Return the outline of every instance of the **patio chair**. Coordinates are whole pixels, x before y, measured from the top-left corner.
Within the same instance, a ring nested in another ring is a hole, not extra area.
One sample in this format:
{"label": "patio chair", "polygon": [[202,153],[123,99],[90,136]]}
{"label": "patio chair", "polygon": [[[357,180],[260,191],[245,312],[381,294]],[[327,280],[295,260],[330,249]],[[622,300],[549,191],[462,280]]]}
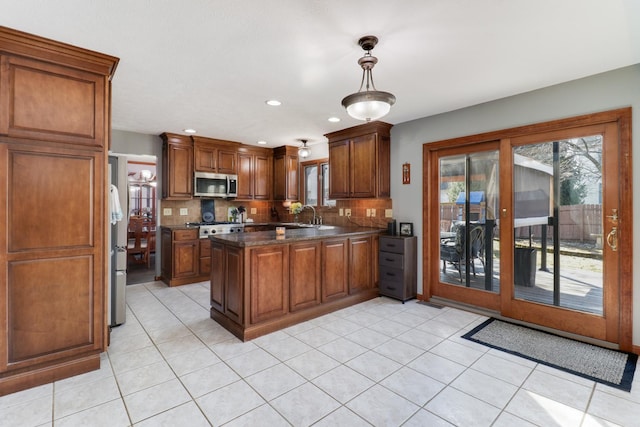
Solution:
{"label": "patio chair", "polygon": [[[441,240],[440,251],[440,257],[443,263],[442,271],[446,274],[446,264],[450,262],[459,272],[460,281],[462,282],[461,265],[466,265],[466,253],[465,248],[466,232],[466,228],[465,224],[456,224],[454,229],[455,233],[455,238],[449,239]],[[484,261],[483,257],[484,251],[484,225],[472,225],[469,233],[470,241],[470,264],[475,278],[476,276],[475,263],[475,259],[479,259],[484,269]]]}

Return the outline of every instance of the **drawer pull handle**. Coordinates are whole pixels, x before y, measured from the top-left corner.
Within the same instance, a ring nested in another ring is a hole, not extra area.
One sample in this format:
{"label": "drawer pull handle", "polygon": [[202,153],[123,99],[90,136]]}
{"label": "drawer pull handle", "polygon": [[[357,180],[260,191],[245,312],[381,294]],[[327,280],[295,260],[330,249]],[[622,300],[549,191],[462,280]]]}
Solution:
{"label": "drawer pull handle", "polygon": [[394,244],[386,244],[386,247],[394,248],[397,246]]}
{"label": "drawer pull handle", "polygon": [[386,286],[386,289],[390,290],[394,290],[397,288],[394,287]]}
{"label": "drawer pull handle", "polygon": [[395,273],[387,272],[386,271],[386,275],[389,276],[395,276]]}
{"label": "drawer pull handle", "polygon": [[385,258],[385,261],[392,262],[395,260],[393,259]]}

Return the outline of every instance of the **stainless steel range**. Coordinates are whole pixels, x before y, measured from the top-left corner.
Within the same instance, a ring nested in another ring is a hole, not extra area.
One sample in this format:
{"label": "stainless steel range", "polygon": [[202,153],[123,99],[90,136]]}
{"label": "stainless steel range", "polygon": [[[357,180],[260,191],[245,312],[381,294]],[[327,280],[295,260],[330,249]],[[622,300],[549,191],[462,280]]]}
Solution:
{"label": "stainless steel range", "polygon": [[211,235],[216,234],[222,234],[237,233],[244,232],[244,225],[240,223],[216,222],[202,222],[200,223],[187,223],[188,226],[195,226],[199,227],[199,238],[206,238]]}

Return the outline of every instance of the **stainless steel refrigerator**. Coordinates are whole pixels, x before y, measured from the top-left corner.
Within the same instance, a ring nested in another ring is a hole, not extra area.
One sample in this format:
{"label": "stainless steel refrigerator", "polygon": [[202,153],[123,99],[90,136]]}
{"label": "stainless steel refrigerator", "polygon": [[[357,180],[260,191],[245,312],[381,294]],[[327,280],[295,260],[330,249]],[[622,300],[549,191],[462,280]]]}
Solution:
{"label": "stainless steel refrigerator", "polygon": [[128,195],[127,162],[126,157],[109,156],[109,162],[110,192],[112,184],[116,187],[119,201],[122,212],[122,219],[113,223],[111,215],[111,205],[109,211],[109,240],[110,244],[109,273],[109,312],[108,321],[110,328],[124,323],[126,319],[126,302],[125,297],[127,278],[127,245]]}

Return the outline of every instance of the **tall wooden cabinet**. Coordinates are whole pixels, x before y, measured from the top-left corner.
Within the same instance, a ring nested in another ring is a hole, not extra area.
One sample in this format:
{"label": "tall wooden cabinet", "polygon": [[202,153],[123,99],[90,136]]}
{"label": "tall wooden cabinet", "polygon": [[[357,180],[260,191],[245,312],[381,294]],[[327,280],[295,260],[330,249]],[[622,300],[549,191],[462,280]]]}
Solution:
{"label": "tall wooden cabinet", "polygon": [[106,305],[107,279],[106,235],[107,227],[107,154],[110,129],[110,82],[118,62],[116,58],[6,28],[0,26],[0,183],[0,328],[0,396],[99,368],[101,352],[105,351],[108,338]]}
{"label": "tall wooden cabinet", "polygon": [[298,148],[291,146],[283,146],[274,148],[273,153],[274,174],[273,183],[273,196],[274,200],[287,200],[294,201],[300,199],[299,188],[299,165]]}
{"label": "tall wooden cabinet", "polygon": [[188,136],[168,133],[164,133],[160,135],[163,141],[162,170],[162,198],[168,200],[187,200],[193,198],[193,187],[194,155],[192,139]]}
{"label": "tall wooden cabinet", "polygon": [[327,134],[329,145],[329,199],[370,198],[390,198],[390,130],[392,125],[377,121]]}

